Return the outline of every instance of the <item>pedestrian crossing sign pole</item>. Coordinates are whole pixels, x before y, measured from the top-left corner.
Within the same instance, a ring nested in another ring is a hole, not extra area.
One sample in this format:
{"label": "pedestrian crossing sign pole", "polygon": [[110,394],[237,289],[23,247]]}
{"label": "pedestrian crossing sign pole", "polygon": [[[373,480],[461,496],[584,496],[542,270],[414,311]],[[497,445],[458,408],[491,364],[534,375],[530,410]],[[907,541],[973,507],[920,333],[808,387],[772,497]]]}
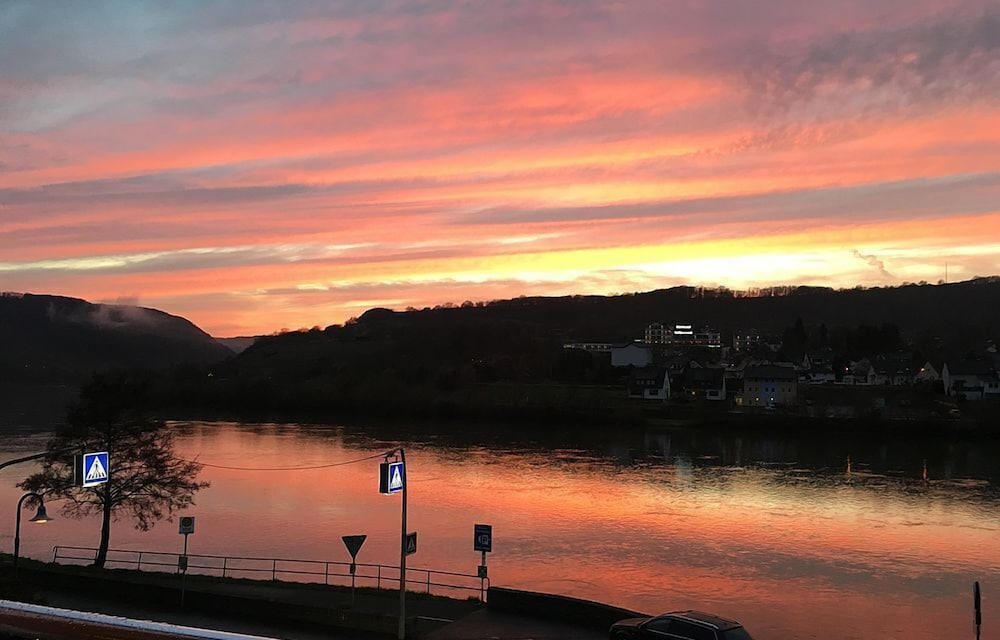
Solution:
{"label": "pedestrian crossing sign pole", "polygon": [[74,457],[74,484],[85,488],[98,486],[108,482],[110,475],[109,452],[97,452],[95,453],[84,453]]}
{"label": "pedestrian crossing sign pole", "polygon": [[[409,547],[409,536],[407,530],[407,487],[408,483],[405,462],[405,453],[402,447],[394,450],[387,452],[385,461],[380,464],[379,475],[379,492],[384,495],[392,495],[396,493],[401,493],[401,523],[400,546],[400,577],[399,596],[400,604],[397,636],[398,640],[405,640],[405,600],[406,578],[406,559]],[[413,543],[415,552],[415,533]]]}
{"label": "pedestrian crossing sign pole", "polygon": [[188,537],[195,532],[195,516],[183,516],[179,518],[179,532],[184,538],[182,555],[178,556],[178,572],[181,573],[181,584],[180,609],[184,609],[186,591],[185,584],[185,577],[189,566],[188,547]]}

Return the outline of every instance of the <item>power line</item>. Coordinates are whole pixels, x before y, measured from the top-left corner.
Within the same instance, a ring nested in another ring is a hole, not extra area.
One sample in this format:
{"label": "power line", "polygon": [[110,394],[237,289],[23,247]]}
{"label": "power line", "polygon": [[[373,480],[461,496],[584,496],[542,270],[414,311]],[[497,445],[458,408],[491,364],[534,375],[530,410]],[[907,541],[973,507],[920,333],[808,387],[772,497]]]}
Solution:
{"label": "power line", "polygon": [[196,460],[182,460],[185,462],[191,462],[205,467],[228,470],[251,471],[293,471],[323,469],[348,465],[377,458],[384,458],[387,454],[383,452],[366,457],[334,463],[310,466],[290,467],[273,467],[269,468],[257,467],[239,467],[213,464],[200,462]]}

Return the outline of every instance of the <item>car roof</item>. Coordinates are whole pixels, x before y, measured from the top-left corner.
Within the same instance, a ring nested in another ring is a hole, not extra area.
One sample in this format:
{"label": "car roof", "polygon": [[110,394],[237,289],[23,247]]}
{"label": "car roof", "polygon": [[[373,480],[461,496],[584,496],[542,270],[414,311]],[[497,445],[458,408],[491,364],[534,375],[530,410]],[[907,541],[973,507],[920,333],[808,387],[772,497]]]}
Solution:
{"label": "car roof", "polygon": [[711,614],[692,610],[688,610],[664,614],[660,617],[668,617],[678,618],[706,625],[722,631],[743,626],[735,621]]}

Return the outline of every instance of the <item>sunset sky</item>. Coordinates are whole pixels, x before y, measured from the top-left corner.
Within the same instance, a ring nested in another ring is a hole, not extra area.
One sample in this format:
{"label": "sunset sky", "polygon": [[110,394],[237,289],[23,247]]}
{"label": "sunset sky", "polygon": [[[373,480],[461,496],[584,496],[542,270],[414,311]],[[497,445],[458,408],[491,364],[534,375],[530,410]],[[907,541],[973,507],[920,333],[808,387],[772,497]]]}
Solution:
{"label": "sunset sky", "polygon": [[690,283],[745,288],[775,284],[884,285],[913,281],[955,280],[1000,273],[1000,11],[995,3],[934,0],[555,2],[176,2],[64,3],[0,2],[0,290],[69,295],[102,302],[126,300],[188,317],[215,336],[240,335],[341,322],[373,306],[407,307],[528,295],[638,291]]}

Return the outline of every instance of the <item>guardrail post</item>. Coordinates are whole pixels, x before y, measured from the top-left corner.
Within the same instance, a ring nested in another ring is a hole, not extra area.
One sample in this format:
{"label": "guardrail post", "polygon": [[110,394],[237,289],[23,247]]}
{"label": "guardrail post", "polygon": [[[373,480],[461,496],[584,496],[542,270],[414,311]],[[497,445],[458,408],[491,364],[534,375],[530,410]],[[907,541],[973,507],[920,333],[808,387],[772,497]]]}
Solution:
{"label": "guardrail post", "polygon": [[272,564],[272,581],[276,581],[276,565],[277,559],[273,559]]}
{"label": "guardrail post", "polygon": [[138,552],[137,567],[136,571],[141,571],[142,552]]}
{"label": "guardrail post", "polygon": [[429,595],[431,588],[431,573],[428,569],[428,571],[426,571],[427,577],[427,592]]}
{"label": "guardrail post", "polygon": [[223,560],[222,573],[222,577],[226,577],[227,563],[228,558],[224,556]]}
{"label": "guardrail post", "polygon": [[378,572],[377,574],[378,576],[377,588],[381,589],[381,570],[382,566],[379,564],[378,566],[377,564]]}
{"label": "guardrail post", "polygon": [[326,561],[325,566],[324,584],[329,585],[329,569],[330,563]]}
{"label": "guardrail post", "polygon": [[53,557],[52,562],[55,564],[58,558],[58,552],[59,546],[57,545],[53,547]]}

